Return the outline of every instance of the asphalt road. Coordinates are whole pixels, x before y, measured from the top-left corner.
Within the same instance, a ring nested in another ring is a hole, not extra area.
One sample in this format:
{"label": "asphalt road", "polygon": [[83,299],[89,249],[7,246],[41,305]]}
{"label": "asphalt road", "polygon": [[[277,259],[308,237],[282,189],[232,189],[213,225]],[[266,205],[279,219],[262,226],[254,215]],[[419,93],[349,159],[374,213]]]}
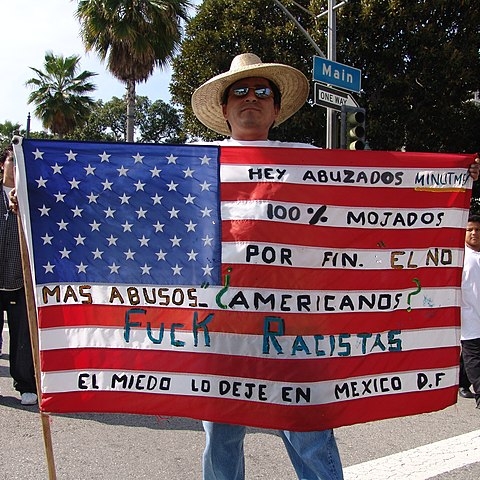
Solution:
{"label": "asphalt road", "polygon": [[[52,415],[48,417],[53,445],[56,478],[64,480],[96,479],[111,480],[143,479],[180,480],[201,479],[201,457],[204,446],[204,437],[201,422],[189,419],[130,415],[85,414],[81,415]],[[475,409],[473,400],[460,398],[457,404],[439,412],[340,428],[335,431],[344,466],[345,480],[421,480],[429,478],[443,480],[480,478],[480,410]],[[36,406],[25,407],[20,404],[19,396],[13,389],[8,369],[8,355],[4,353],[0,359],[0,480],[26,480],[49,479],[41,418]],[[288,480],[296,478],[280,438],[272,431],[250,429],[245,442],[247,479]],[[8,341],[8,330],[3,339]]]}

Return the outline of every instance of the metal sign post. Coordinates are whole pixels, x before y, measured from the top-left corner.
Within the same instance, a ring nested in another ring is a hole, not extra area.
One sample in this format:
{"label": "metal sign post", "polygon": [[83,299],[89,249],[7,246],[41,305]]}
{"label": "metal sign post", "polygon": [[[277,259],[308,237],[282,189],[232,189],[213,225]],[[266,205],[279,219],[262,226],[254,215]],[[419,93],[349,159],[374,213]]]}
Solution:
{"label": "metal sign post", "polygon": [[[334,4],[337,0],[328,0],[328,35],[327,52],[329,60],[336,61],[336,15],[334,9]],[[329,149],[337,148],[338,129],[337,122],[337,114],[335,110],[331,108],[327,108],[326,141],[326,148]]]}

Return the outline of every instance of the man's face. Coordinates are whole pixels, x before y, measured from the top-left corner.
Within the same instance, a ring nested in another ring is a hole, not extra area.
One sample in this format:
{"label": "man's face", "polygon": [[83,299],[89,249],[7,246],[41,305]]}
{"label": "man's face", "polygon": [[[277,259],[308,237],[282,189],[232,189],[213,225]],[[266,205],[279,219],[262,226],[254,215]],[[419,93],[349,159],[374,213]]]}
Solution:
{"label": "man's face", "polygon": [[13,187],[15,183],[14,178],[14,168],[13,153],[9,153],[3,164],[3,184],[8,187]]}
{"label": "man's face", "polygon": [[480,251],[480,223],[476,222],[467,222],[465,241],[468,246],[472,249],[476,251]]}
{"label": "man's face", "polygon": [[[270,84],[268,80],[260,77],[250,77],[235,82],[229,89],[227,100],[227,104],[222,106],[224,118],[229,122],[232,132],[232,138],[239,140],[267,140],[269,130],[277,118],[279,110],[278,106],[274,105],[274,101],[273,92],[268,98],[258,98],[255,94],[254,88],[270,88]],[[242,96],[236,96],[233,92],[234,89],[246,87],[250,89],[246,95]]]}

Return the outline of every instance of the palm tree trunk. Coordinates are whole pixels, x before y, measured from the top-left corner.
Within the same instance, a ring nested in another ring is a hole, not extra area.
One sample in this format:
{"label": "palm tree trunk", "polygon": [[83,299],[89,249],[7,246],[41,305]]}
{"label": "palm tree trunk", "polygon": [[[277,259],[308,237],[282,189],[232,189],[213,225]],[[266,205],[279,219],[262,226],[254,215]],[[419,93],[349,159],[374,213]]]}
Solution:
{"label": "palm tree trunk", "polygon": [[126,142],[133,142],[134,138],[135,102],[136,98],[135,87],[135,81],[131,80],[127,80],[127,121]]}

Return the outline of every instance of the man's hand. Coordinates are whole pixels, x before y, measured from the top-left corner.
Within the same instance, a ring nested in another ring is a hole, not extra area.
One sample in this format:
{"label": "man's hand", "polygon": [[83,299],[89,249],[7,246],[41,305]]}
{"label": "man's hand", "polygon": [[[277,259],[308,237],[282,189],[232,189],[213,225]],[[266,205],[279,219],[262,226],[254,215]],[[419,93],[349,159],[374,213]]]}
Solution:
{"label": "man's hand", "polygon": [[[16,189],[14,188],[10,191],[9,200],[9,208],[12,212],[17,214],[18,212],[18,200],[16,194]],[[477,173],[477,178],[478,176],[478,171]]]}
{"label": "man's hand", "polygon": [[469,173],[472,178],[474,181],[478,180],[480,172],[480,154],[477,154],[477,155],[474,161],[476,163],[471,164],[469,168]]}

